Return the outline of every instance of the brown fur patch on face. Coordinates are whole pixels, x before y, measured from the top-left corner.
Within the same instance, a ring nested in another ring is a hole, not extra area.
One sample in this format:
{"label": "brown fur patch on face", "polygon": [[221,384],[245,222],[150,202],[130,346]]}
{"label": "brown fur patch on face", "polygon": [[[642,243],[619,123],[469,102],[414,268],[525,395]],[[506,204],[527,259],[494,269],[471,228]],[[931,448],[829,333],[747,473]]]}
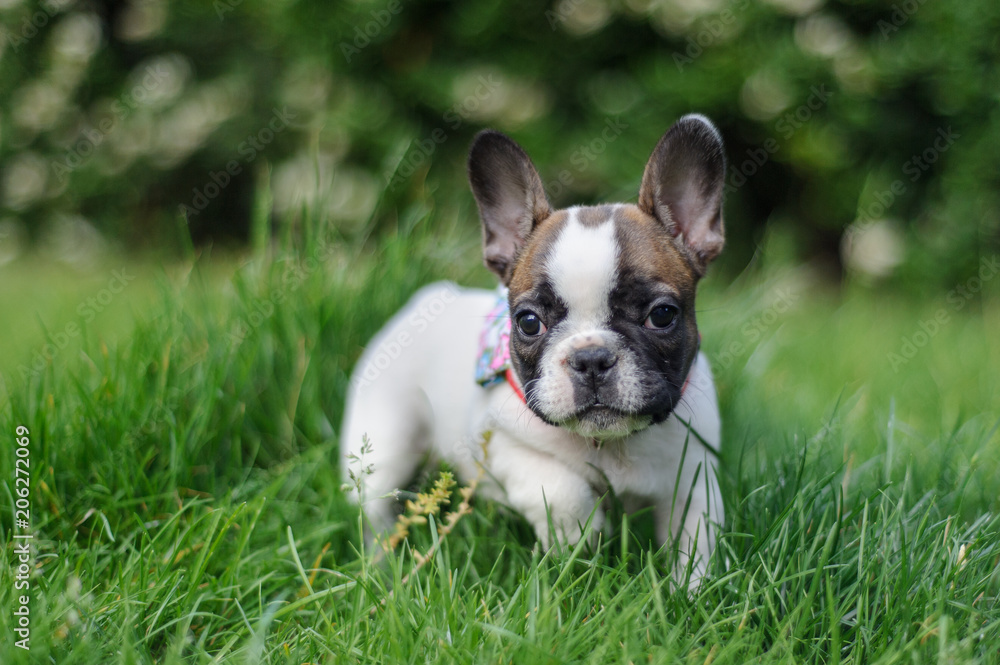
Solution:
{"label": "brown fur patch on face", "polygon": [[695,307],[696,287],[699,275],[686,251],[678,247],[676,238],[669,233],[660,221],[630,203],[618,207],[615,214],[616,235],[619,246],[619,276],[626,281],[665,285],[668,290],[672,291],[683,311],[683,326],[685,341],[687,367],[694,359],[699,348]]}
{"label": "brown fur patch on face", "polygon": [[642,211],[635,205],[625,204],[615,208],[616,233],[620,251],[619,264],[620,273],[633,275],[652,281],[659,281],[671,286],[682,300],[693,297],[697,274],[685,253],[677,247],[674,239],[660,221]]}
{"label": "brown fur patch on face", "polygon": [[[614,220],[620,251],[619,265],[621,273],[668,284],[682,301],[693,298],[698,275],[687,253],[676,242],[660,221],[631,204],[575,207],[575,218],[585,227],[593,227]],[[532,233],[523,251],[517,258],[509,288],[513,296],[531,290],[539,275],[543,274],[545,262],[569,217],[567,210],[559,210],[538,224]]]}
{"label": "brown fur patch on face", "polygon": [[583,227],[590,228],[596,227],[612,219],[618,206],[612,205],[599,205],[595,206],[577,207],[575,210],[576,214],[576,218]]}
{"label": "brown fur patch on face", "polygon": [[544,265],[551,250],[565,225],[569,214],[564,210],[559,210],[554,213],[538,224],[527,239],[527,243],[516,261],[509,287],[512,301],[518,295],[532,289],[538,276],[544,274]]}

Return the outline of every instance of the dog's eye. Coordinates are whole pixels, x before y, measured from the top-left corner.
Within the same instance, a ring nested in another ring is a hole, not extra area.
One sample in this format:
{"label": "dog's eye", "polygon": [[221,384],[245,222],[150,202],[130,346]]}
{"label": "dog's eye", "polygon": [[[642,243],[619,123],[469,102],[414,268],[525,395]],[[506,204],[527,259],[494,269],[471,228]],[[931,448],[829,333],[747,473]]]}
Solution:
{"label": "dog's eye", "polygon": [[523,312],[518,315],[516,319],[517,326],[520,332],[526,336],[532,337],[540,335],[546,332],[547,328],[538,316],[532,312]]}
{"label": "dog's eye", "polygon": [[644,324],[648,328],[658,330],[666,329],[674,323],[679,310],[675,307],[667,305],[661,305],[652,309]]}

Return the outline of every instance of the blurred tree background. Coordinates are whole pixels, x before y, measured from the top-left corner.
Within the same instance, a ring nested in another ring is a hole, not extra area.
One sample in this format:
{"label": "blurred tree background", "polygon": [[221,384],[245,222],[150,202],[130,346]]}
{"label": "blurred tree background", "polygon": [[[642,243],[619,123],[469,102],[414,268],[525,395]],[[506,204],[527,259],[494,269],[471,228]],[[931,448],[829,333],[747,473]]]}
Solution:
{"label": "blurred tree background", "polygon": [[478,232],[463,170],[469,138],[484,126],[502,129],[522,143],[539,166],[554,204],[635,199],[644,162],[661,133],[684,112],[704,112],[721,127],[729,153],[727,216],[729,240],[723,269],[741,270],[762,244],[792,261],[810,260],[835,279],[855,274],[916,289],[951,285],[976,273],[982,259],[1000,248],[1000,4],[993,0],[949,2],[918,0],[767,0],[590,0],[453,2],[441,0],[352,0],[335,2],[214,0],[44,1],[0,0],[0,262],[36,248],[70,261],[109,244],[126,250],[179,249],[185,224],[195,242],[238,246],[248,242],[256,200],[268,202],[279,225],[295,225],[306,207],[321,210],[347,239],[391,231],[402,219],[417,216],[467,217],[470,233]]}

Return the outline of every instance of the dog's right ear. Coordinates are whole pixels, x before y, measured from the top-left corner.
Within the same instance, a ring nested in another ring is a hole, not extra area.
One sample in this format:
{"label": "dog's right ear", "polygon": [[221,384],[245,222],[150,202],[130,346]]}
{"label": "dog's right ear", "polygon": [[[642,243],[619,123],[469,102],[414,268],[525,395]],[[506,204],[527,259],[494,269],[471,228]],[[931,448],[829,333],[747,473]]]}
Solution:
{"label": "dog's right ear", "polygon": [[500,279],[504,285],[509,284],[516,256],[537,224],[551,214],[540,176],[523,149],[511,139],[499,132],[486,130],[478,134],[471,145],[468,163],[468,178],[479,209],[483,232],[484,262]]}

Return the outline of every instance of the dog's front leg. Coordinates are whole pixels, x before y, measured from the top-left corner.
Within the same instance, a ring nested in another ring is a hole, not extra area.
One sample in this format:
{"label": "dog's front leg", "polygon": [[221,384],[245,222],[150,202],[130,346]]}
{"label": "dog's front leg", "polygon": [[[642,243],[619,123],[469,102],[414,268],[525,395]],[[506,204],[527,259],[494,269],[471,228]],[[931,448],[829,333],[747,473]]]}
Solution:
{"label": "dog's front leg", "polygon": [[526,446],[510,437],[498,432],[490,443],[490,470],[505,492],[507,503],[530,521],[543,547],[548,548],[557,540],[572,545],[580,540],[589,521],[592,533],[596,535],[604,524],[604,514],[598,503],[598,497],[586,478],[544,452]]}

